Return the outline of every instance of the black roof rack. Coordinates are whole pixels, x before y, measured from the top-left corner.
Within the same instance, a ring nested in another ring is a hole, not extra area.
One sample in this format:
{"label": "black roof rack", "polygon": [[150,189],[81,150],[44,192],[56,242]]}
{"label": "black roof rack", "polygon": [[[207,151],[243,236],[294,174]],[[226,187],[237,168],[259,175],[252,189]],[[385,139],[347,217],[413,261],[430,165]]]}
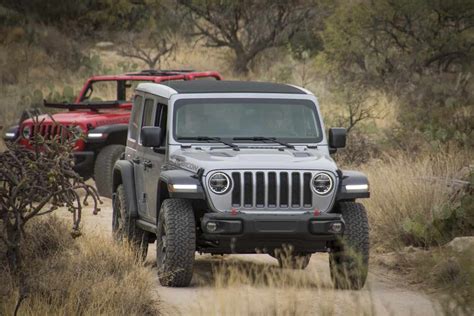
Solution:
{"label": "black roof rack", "polygon": [[187,69],[175,70],[176,69],[170,70],[161,70],[149,69],[147,70],[143,70],[140,72],[127,73],[127,75],[135,75],[154,76],[170,76],[194,72],[194,70]]}

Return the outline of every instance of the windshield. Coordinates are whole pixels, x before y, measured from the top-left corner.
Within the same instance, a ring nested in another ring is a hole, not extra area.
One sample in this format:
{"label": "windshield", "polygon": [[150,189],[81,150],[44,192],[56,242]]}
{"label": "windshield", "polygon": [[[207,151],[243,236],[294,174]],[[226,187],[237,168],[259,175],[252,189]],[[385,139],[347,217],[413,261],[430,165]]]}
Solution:
{"label": "windshield", "polygon": [[[219,137],[223,139],[231,139],[237,142],[249,142],[243,138],[262,137],[275,138],[290,142],[299,142],[314,143],[322,140],[321,129],[315,105],[311,100],[277,99],[206,99],[186,100],[176,101],[174,119],[174,135],[176,139],[198,137]],[[256,142],[262,139],[251,139]]]}

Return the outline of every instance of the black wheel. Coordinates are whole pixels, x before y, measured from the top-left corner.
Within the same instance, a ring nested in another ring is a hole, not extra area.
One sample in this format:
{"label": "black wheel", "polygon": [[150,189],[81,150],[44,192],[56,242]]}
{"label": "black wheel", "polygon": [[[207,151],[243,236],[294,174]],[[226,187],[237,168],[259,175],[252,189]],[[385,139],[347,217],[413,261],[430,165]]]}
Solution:
{"label": "black wheel", "polygon": [[278,249],[271,256],[277,259],[279,264],[280,268],[295,269],[305,269],[308,265],[310,261],[311,257],[311,254],[288,254],[283,251],[283,252]]}
{"label": "black wheel", "polygon": [[132,218],[128,209],[128,203],[124,190],[123,185],[119,185],[116,191],[116,194],[113,200],[113,209],[112,228],[114,239],[118,242],[122,242],[127,239],[130,242],[131,246],[135,248],[140,258],[144,260],[147,256],[149,233],[145,231],[136,225],[136,219]]}
{"label": "black wheel", "polygon": [[331,275],[335,288],[342,289],[351,289],[358,290],[363,287],[367,279],[369,255],[369,228],[366,210],[362,204],[354,202],[343,202],[338,205],[339,212],[340,211],[345,222],[345,229],[343,237],[333,247],[329,257]]}
{"label": "black wheel", "polygon": [[121,157],[125,150],[125,146],[121,145],[113,144],[115,145],[109,145],[102,148],[97,157],[95,162],[94,169],[94,178],[99,195],[110,198],[112,197],[112,193],[113,169],[116,161]]}
{"label": "black wheel", "polygon": [[189,285],[192,279],[194,260],[196,245],[195,226],[196,226],[193,209],[189,201],[180,199],[167,199],[162,203],[158,221],[157,240],[156,244],[157,250],[157,258],[158,275],[161,285],[173,287],[184,287]]}

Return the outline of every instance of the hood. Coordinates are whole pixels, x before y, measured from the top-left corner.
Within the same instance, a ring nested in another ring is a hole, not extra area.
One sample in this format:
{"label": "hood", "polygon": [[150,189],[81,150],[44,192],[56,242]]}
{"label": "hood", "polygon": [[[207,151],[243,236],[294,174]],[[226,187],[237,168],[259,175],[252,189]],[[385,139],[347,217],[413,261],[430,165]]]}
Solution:
{"label": "hood", "polygon": [[201,168],[207,173],[214,170],[226,170],[233,169],[238,170],[247,169],[276,170],[280,169],[295,170],[323,170],[335,173],[338,168],[332,158],[316,149],[308,149],[302,146],[301,148],[280,150],[276,147],[260,148],[241,148],[239,152],[231,149],[212,149],[206,148],[198,149],[194,148],[178,149],[170,154],[170,161],[181,167],[195,172]]}
{"label": "hood", "polygon": [[[98,126],[111,124],[115,124],[128,123],[130,116],[130,111],[124,110],[118,111],[103,112],[85,111],[73,111],[57,113],[52,115],[53,119],[58,123],[65,125],[79,125],[84,126],[91,125],[93,128]],[[46,115],[42,115],[38,117],[40,122],[44,119],[45,124],[52,123],[50,116]],[[32,119],[27,119],[21,124],[31,124],[33,123]]]}

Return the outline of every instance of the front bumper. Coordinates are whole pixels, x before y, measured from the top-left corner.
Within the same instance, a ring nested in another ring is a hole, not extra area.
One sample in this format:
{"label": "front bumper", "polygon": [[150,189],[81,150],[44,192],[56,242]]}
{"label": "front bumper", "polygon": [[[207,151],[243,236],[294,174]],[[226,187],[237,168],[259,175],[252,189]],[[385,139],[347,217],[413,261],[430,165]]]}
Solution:
{"label": "front bumper", "polygon": [[201,234],[198,240],[198,250],[203,252],[216,253],[246,253],[271,252],[275,249],[290,246],[294,252],[303,253],[310,253],[326,251],[344,232],[344,222],[340,214],[332,214],[322,213],[318,215],[309,212],[301,214],[260,214],[238,213],[234,214],[228,213],[205,213],[201,221]]}

